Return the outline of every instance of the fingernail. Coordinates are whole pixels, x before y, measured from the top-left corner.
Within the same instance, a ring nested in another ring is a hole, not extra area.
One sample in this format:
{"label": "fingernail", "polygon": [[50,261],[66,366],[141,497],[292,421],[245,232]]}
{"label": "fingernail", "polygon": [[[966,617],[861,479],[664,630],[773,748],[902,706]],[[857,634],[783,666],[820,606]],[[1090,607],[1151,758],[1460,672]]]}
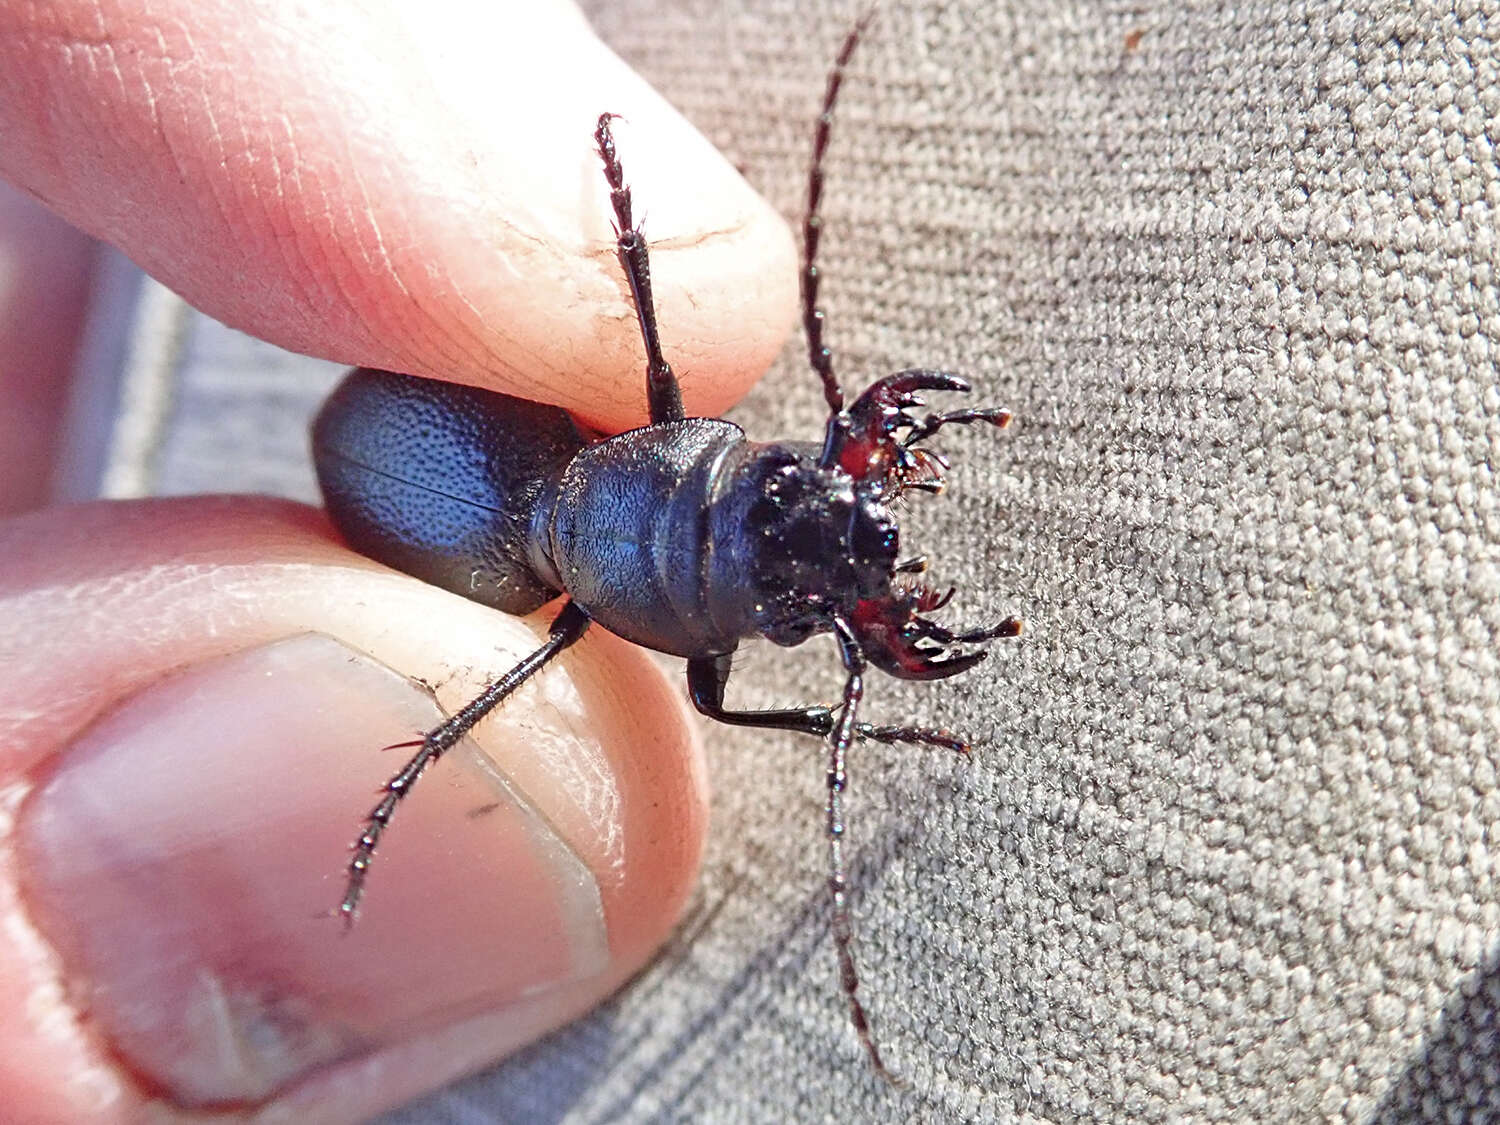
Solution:
{"label": "fingernail", "polygon": [[609,954],[598,887],[593,874],[506,777],[503,752],[525,754],[524,746],[481,749],[468,739],[432,768],[398,812],[371,871],[367,901],[380,898],[347,935],[329,912],[341,899],[349,846],[377,797],[374,786],[402,765],[411,750],[379,750],[436,725],[443,717],[431,695],[394,671],[324,635],[305,635],[196,666],[140,692],[81,736],[23,807],[18,833],[24,892],[35,921],[56,948],[79,1005],[119,1058],[149,1084],[187,1108],[239,1105],[263,1100],[310,1070],[482,1012],[495,1012],[605,970]]}

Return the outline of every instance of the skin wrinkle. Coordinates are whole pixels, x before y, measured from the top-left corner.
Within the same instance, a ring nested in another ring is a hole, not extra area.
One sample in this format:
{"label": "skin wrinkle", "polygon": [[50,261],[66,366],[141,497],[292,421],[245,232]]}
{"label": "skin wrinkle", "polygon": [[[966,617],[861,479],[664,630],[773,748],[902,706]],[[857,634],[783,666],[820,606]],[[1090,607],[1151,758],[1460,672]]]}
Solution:
{"label": "skin wrinkle", "polygon": [[[299,258],[307,268],[306,277],[317,278],[326,274],[342,303],[355,318],[366,337],[373,341],[400,333],[386,322],[392,319],[390,306],[377,298],[370,300],[362,291],[369,289],[377,273],[373,269],[367,273],[358,268],[350,255],[350,243],[356,248],[365,263],[371,262],[364,240],[358,233],[363,226],[378,227],[362,179],[356,168],[354,183],[365,203],[364,214],[367,223],[361,224],[344,196],[342,205],[346,228],[354,232],[354,237],[345,240],[330,235],[340,227],[334,217],[339,210],[332,203],[321,175],[316,175],[319,207],[316,214],[326,219],[326,229],[316,221],[309,224],[313,252],[330,267],[325,270],[316,269],[304,248],[302,226],[295,217],[290,219]],[[296,130],[288,120],[286,139],[294,154],[293,167],[299,168],[297,181],[300,189],[291,198],[302,200],[300,167],[297,159]],[[392,267],[383,272],[404,296],[408,292]],[[350,288],[350,280],[360,283],[357,292]],[[345,269],[333,264],[335,258],[343,260]]]}
{"label": "skin wrinkle", "polygon": [[[157,94],[144,65],[134,69],[149,117],[150,124],[178,175],[185,181],[189,179],[188,170],[190,166],[181,156],[173,143],[161,113]],[[129,105],[130,99],[124,71],[117,65],[115,48],[112,43],[103,45],[110,63],[110,71],[119,79],[125,103]],[[158,58],[165,58],[166,42],[157,28],[155,34],[159,51]],[[219,206],[222,218],[222,205],[215,192],[215,201]]]}
{"label": "skin wrinkle", "polygon": [[[468,355],[474,366],[482,369],[493,364],[494,349],[484,346],[485,336],[498,334],[493,328],[486,326],[475,305],[465,296],[452,275],[445,273],[441,279],[448,283],[448,294],[459,298],[465,308],[474,313],[473,320],[447,311],[441,301],[433,302],[431,308],[421,299],[415,299],[415,305],[423,311],[422,324],[430,326],[418,351],[427,352],[441,341],[449,342],[458,348],[461,356]],[[380,225],[377,221],[372,226],[372,232],[383,256],[385,252],[384,240]],[[391,261],[391,274],[399,281],[399,268]],[[514,341],[509,341],[513,352],[521,351]],[[472,343],[474,350],[470,352],[466,347],[466,342]],[[504,364],[514,370],[515,365],[507,360]],[[403,293],[410,292],[402,285]],[[455,362],[454,367],[463,366]],[[481,333],[480,327],[487,329]]]}
{"label": "skin wrinkle", "polygon": [[[421,323],[430,328],[414,351],[419,355],[431,352],[443,341],[451,342],[465,355],[464,339],[470,339],[477,348],[470,354],[474,367],[484,369],[499,365],[505,367],[515,379],[537,377],[533,374],[541,364],[540,356],[522,347],[518,341],[491,325],[485,325],[477,305],[465,295],[451,274],[444,274],[442,279],[449,284],[448,295],[459,300],[473,315],[472,319],[453,315],[439,317],[433,314],[443,309],[441,301],[430,308],[423,301],[413,298],[414,304],[424,312]],[[497,359],[495,349],[484,345],[484,338],[497,336],[504,339],[511,355],[523,359],[525,367],[508,357]],[[384,252],[383,238],[377,222],[372,229]],[[392,276],[399,279],[399,272],[392,263]],[[456,370],[464,365],[456,362],[452,365]],[[547,377],[540,382],[553,382],[553,378]],[[450,326],[449,321],[457,321],[457,326]],[[475,324],[484,326],[482,333]],[[410,292],[402,285],[403,293]]]}
{"label": "skin wrinkle", "polygon": [[[331,269],[332,282],[345,302],[358,318],[371,340],[403,336],[393,304],[384,301],[363,299],[364,294],[351,291],[349,284],[352,279],[361,291],[370,288],[379,275],[388,279],[403,299],[420,308],[386,250],[378,219],[367,188],[365,176],[350,146],[350,137],[344,136],[340,149],[341,164],[352,172],[352,183],[361,206],[357,210],[347,194],[342,194],[338,206],[334,205],[319,175],[321,214],[328,217],[329,231],[338,230],[340,225],[332,216],[341,211],[344,227],[356,234],[349,240],[331,239],[318,241],[318,250],[326,257],[338,256],[348,269]],[[379,254],[372,256],[363,231],[372,233]],[[352,254],[356,254],[368,270],[358,268]],[[452,358],[435,348],[450,364]],[[296,133],[289,128],[289,137]]]}
{"label": "skin wrinkle", "polygon": [[[291,123],[285,114],[279,114],[267,123],[271,140],[265,149],[271,165],[276,195],[289,194],[301,198],[303,190],[298,160],[298,152]],[[267,218],[282,260],[288,265],[287,276],[299,279],[299,284],[305,284],[305,279],[315,275],[308,258],[299,227],[283,214],[280,224],[267,209]],[[291,157],[289,165],[284,168],[281,156],[282,144],[289,149]],[[251,189],[259,200],[261,194],[255,187],[255,179],[250,177]],[[274,134],[279,125],[280,137]]]}
{"label": "skin wrinkle", "polygon": [[[583,795],[579,802],[588,812],[589,823],[605,830],[599,841],[600,857],[604,862],[597,867],[594,875],[603,882],[607,877],[623,884],[626,865],[624,821],[621,811],[621,788],[619,779],[614,776],[601,758],[593,758],[584,762],[592,784],[582,785]],[[586,742],[591,733],[575,720],[578,714],[576,686],[569,681],[554,680],[547,683],[541,692],[543,700],[554,714],[561,717],[566,731],[576,743]],[[569,748],[559,740],[563,753]],[[559,701],[558,696],[564,693],[569,697]]]}
{"label": "skin wrinkle", "polygon": [[[288,265],[287,276],[297,279],[304,303],[316,308],[326,301],[328,285],[315,280],[326,276],[344,307],[352,313],[365,337],[374,340],[393,335],[388,326],[372,322],[369,309],[383,310],[388,306],[380,300],[363,299],[349,287],[349,280],[374,275],[362,272],[348,254],[348,243],[364,251],[365,240],[358,237],[347,240],[333,238],[313,241],[317,256],[333,268],[318,269],[304,241],[304,225],[284,210],[292,238],[274,240],[281,260]],[[270,199],[305,200],[296,130],[290,117],[283,113],[265,122],[271,141],[265,148],[270,158],[274,182]],[[353,182],[365,204],[365,215],[378,243],[381,237],[358,164],[351,158],[344,162],[355,173]],[[269,228],[274,234],[276,225],[271,216],[274,206],[258,188],[258,176],[243,177],[253,198],[260,203]],[[366,253],[361,255],[366,265],[384,264],[384,273],[404,296],[409,292],[384,252],[374,260]],[[327,191],[320,191],[318,198],[323,205],[312,213],[327,220],[328,230],[338,229]],[[254,151],[246,113],[241,118],[245,152]],[[283,143],[290,152],[291,176],[284,174],[280,154]],[[329,250],[343,259],[346,270],[331,265]],[[345,210],[349,228],[359,230],[353,212]],[[273,122],[283,125],[282,137],[276,138],[270,127]],[[310,233],[321,229],[317,220],[307,225]],[[285,246],[289,240],[292,253]]]}
{"label": "skin wrinkle", "polygon": [[[378,272],[372,268],[367,273],[357,269],[344,240],[319,240],[318,249],[326,256],[336,255],[346,263],[347,269],[332,268],[329,272],[333,285],[371,339],[393,336],[387,323],[396,321],[393,305],[378,299],[372,302],[358,298],[349,287],[349,279],[375,278]],[[365,188],[364,179],[353,160],[346,163],[354,170],[353,184],[364,206],[361,213],[356,213],[347,197],[343,195],[342,204],[345,224],[357,234],[350,241],[366,264],[374,264],[365,239],[357,233],[363,230],[371,231],[381,251],[377,260],[384,268],[381,272],[414,307],[422,307],[409,290],[385,252],[379,231],[379,223]],[[329,203],[329,194],[322,191],[323,213],[330,216],[336,211]],[[372,318],[370,310],[372,304],[376,315]],[[337,228],[338,223],[330,222],[330,228]]]}
{"label": "skin wrinkle", "polygon": [[[308,563],[271,563],[240,567],[209,563],[195,564],[184,558],[183,562],[156,564],[116,572],[104,578],[49,586],[36,586],[19,595],[0,600],[8,618],[41,622],[54,618],[64,620],[77,614],[71,605],[106,605],[114,602],[135,601],[143,603],[197,596],[190,588],[206,582],[216,587],[233,599],[237,572],[262,573],[273,572],[287,576],[288,581],[297,581],[299,576],[320,568]],[[176,630],[153,636],[133,627],[131,636],[145,641],[148,647],[169,647],[180,640]],[[207,612],[198,622],[209,633],[233,632],[240,623],[230,619],[226,630],[219,625],[215,616]],[[253,596],[243,601],[247,621],[259,612]],[[35,654],[40,646],[34,644],[30,651]],[[213,604],[213,600],[204,598],[205,604]]]}
{"label": "skin wrinkle", "polygon": [[[338,256],[348,268],[328,270],[334,286],[345,304],[357,317],[366,335],[373,340],[403,336],[392,305],[376,297],[372,302],[364,294],[378,275],[388,279],[400,295],[416,307],[420,307],[388,254],[360,161],[351,148],[351,137],[344,135],[341,139],[340,164],[352,173],[352,184],[361,205],[357,211],[346,193],[341,197],[341,207],[334,207],[320,175],[319,214],[326,218],[329,233],[341,227],[334,217],[341,209],[345,228],[354,233],[354,237],[346,240],[336,238],[315,240],[319,253],[325,260]],[[286,135],[295,155],[297,151],[296,131],[288,118]],[[373,236],[379,253],[372,256],[367,241],[359,232],[367,230]],[[349,248],[351,243],[361,262],[368,270],[358,268]],[[349,288],[351,279],[358,283],[359,294]],[[440,352],[444,360],[451,362],[451,356]]]}
{"label": "skin wrinkle", "polygon": [[[220,176],[206,176],[219,218],[226,229],[233,229],[234,215],[240,211],[238,193],[231,190],[227,201],[224,191],[219,189],[218,180],[227,186],[233,179],[226,146],[213,106],[212,98],[204,91],[200,91],[200,109],[209,126],[210,142]],[[242,177],[241,182],[247,183],[252,199],[259,201],[255,188],[256,179],[254,175]],[[233,211],[225,203],[234,203]],[[245,151],[251,151],[247,140]]]}
{"label": "skin wrinkle", "polygon": [[[213,577],[216,567],[173,564],[160,564],[117,573],[100,580],[34,587],[20,595],[0,599],[7,618],[44,623],[51,619],[68,620],[79,615],[74,605],[94,606],[131,599],[148,605],[175,585],[180,589]],[[59,716],[68,716],[64,727],[76,733],[98,717],[93,709],[80,709],[77,701],[91,697],[92,691],[82,690],[59,697],[54,676],[42,675],[39,679],[49,690],[36,692],[31,697],[46,700],[45,706],[26,711],[14,709],[0,713],[0,741],[19,744],[44,739],[48,728],[58,726]],[[164,631],[154,638],[135,629],[131,636],[145,641],[147,649],[170,648],[179,638],[174,631]],[[33,659],[32,666],[48,664],[46,644],[34,642],[27,650]],[[174,583],[163,585],[155,580],[164,573],[181,575]],[[5,662],[14,667],[22,666],[13,654],[5,654]],[[107,641],[100,637],[99,644],[107,648]]]}
{"label": "skin wrinkle", "polygon": [[[473,314],[472,321],[446,315],[442,301],[421,298],[413,288],[407,285],[400,266],[389,251],[379,212],[374,207],[360,160],[351,149],[352,137],[344,134],[342,141],[343,166],[352,174],[352,185],[363,207],[362,215],[346,212],[354,229],[364,228],[373,242],[372,248],[363,237],[355,240],[367,264],[378,267],[400,295],[423,314],[417,321],[423,328],[423,338],[402,349],[418,361],[402,364],[414,368],[428,365],[420,361],[438,354],[450,370],[462,370],[467,367],[483,370],[493,366],[496,349],[485,345],[486,336],[499,334],[486,326],[477,306],[465,296],[449,274],[441,279],[449,283],[449,292],[457,295]],[[363,323],[366,319],[365,302],[349,302]],[[335,281],[346,298],[350,297],[341,274],[334,270]],[[520,351],[515,340],[504,337],[513,355]],[[387,301],[376,301],[376,307],[381,310],[394,309]],[[437,100],[429,85],[423,92]],[[410,331],[400,331],[394,335],[399,339]],[[516,365],[505,363],[514,371]]]}
{"label": "skin wrinkle", "polygon": [[[576,759],[571,752],[575,746],[588,743],[594,735],[577,721],[579,697],[575,684],[566,680],[536,680],[522,689],[540,698],[552,721],[550,731],[546,723],[539,726],[524,718],[506,724],[502,713],[500,722],[529,737],[532,753],[540,759],[567,763],[567,771],[552,767],[557,773],[570,772],[578,784],[574,796],[588,823],[597,831],[603,828],[588,859],[589,868],[601,886],[623,884],[626,865],[621,785],[601,758]],[[577,854],[577,847],[566,827],[557,822],[552,810],[537,806],[527,798],[533,813]],[[490,759],[498,771],[524,796],[525,791],[500,760]],[[561,726],[564,736],[558,736],[555,728]]]}
{"label": "skin wrinkle", "polygon": [[[156,93],[144,66],[136,66],[135,72],[139,79],[150,122],[164,149],[171,158],[174,167],[186,178],[186,170],[189,166],[178,154],[169,137],[161,113]],[[110,68],[113,73],[120,77],[122,89],[125,88],[123,72],[116,61],[114,43],[102,44],[111,62]],[[153,28],[153,33],[157,41],[158,58],[165,58],[166,46],[160,28]]]}
{"label": "skin wrinkle", "polygon": [[[149,65],[158,62],[173,76],[191,68],[202,59],[185,27],[176,29],[190,47],[190,61],[175,58],[159,25],[150,28],[155,53],[131,52],[136,64],[132,68],[139,83],[139,96],[131,97],[131,85],[126,79],[127,70],[119,64],[118,36],[110,30],[96,5],[100,23],[96,39],[83,39],[74,34],[49,36],[30,27],[18,37],[27,45],[55,37],[62,53],[65,69],[74,70],[85,65],[105,80],[112,80],[120,91],[119,102],[143,106],[150,128],[182,180],[195,180],[174,143],[164,115],[158,86],[150,80]],[[234,197],[227,200],[220,186],[231,178],[224,138],[206,91],[199,90],[198,106],[209,126],[209,138],[222,176],[205,176],[218,221],[229,230],[244,216]],[[345,270],[315,270],[303,259],[308,268],[291,274],[302,279],[318,278],[332,281],[340,299],[369,340],[390,339],[393,333],[376,331],[368,318],[369,300],[357,300],[344,286]],[[392,265],[385,274],[406,291]],[[426,349],[414,346],[412,355],[421,355]],[[375,301],[375,308],[387,307],[384,302]],[[444,358],[456,363],[450,351]],[[293,220],[294,231],[302,225]],[[255,196],[253,175],[250,190]],[[324,215],[333,213],[325,206]],[[352,159],[345,166],[354,167]]]}
{"label": "skin wrinkle", "polygon": [[[185,71],[202,71],[204,57],[193,40],[188,25],[180,22],[164,22],[159,20],[150,25],[150,31],[156,42],[158,50],[153,60],[164,68],[168,79],[177,79]],[[168,29],[183,42],[186,49],[180,52],[174,52],[169,48]]]}
{"label": "skin wrinkle", "polygon": [[[235,599],[237,587],[246,591],[243,601],[245,620],[227,619],[222,626],[208,610],[197,621],[210,632],[233,632],[260,613],[256,600],[263,585],[259,575],[274,574],[296,583],[302,576],[327,569],[327,564],[266,562],[236,566],[213,562],[194,563],[186,553],[181,560],[116,571],[103,578],[69,582],[52,586],[34,586],[18,595],[0,599],[8,617],[39,622],[77,616],[67,603],[97,605],[128,601],[147,602],[199,596],[190,588],[205,582],[219,588],[220,594]],[[175,631],[147,640],[154,645],[169,646],[180,640]],[[250,584],[240,581],[242,574],[256,577]],[[138,627],[132,627],[131,637],[143,638]],[[202,598],[206,606],[216,604],[216,599]],[[106,619],[100,618],[100,626],[107,629]],[[31,652],[38,651],[34,641]]]}
{"label": "skin wrinkle", "polygon": [[[268,162],[272,179],[270,198],[275,199],[285,195],[278,151],[278,139],[273,136],[271,129],[272,120],[261,120],[270,141],[264,146],[265,160],[251,156],[256,150],[248,123],[248,114],[241,112],[242,102],[238,96],[239,86],[234,84],[230,92],[231,119],[237,123],[239,145],[235,151],[247,158],[247,173],[238,179],[259,214],[265,229],[270,233],[282,262],[288,264],[284,274],[296,283],[308,275],[308,271],[295,269],[297,262],[286,254],[285,239],[280,237],[271,207],[267,206],[267,193],[261,190],[261,170]],[[204,106],[218,158],[218,167],[226,183],[234,182],[234,171],[231,167],[218,122],[209,98],[204,97]],[[229,215],[220,213],[227,223]]]}
{"label": "skin wrinkle", "polygon": [[[414,359],[401,365],[415,368],[423,365],[421,357],[439,356],[449,370],[463,370],[465,357],[473,359],[473,365],[482,369],[493,365],[492,349],[484,347],[477,331],[467,333],[479,347],[472,353],[466,350],[462,340],[450,331],[431,331],[440,327],[434,312],[407,284],[388,247],[382,225],[368,189],[368,181],[346,135],[343,139],[343,165],[352,172],[352,184],[363,207],[358,213],[345,198],[345,217],[350,229],[367,231],[374,241],[375,255],[371,254],[367,239],[358,237],[352,239],[366,265],[372,267],[367,275],[354,268],[342,243],[335,241],[335,249],[350,265],[350,275],[356,277],[375,276],[376,266],[407,302],[425,315],[417,319],[424,327],[424,339],[402,349]],[[399,339],[409,333],[398,322],[393,303],[377,299],[373,302],[358,300],[347,287],[344,271],[330,270],[334,283],[371,338]],[[377,332],[368,319],[367,309],[371,303],[380,313],[380,320],[393,322],[391,331]],[[503,337],[513,352],[522,351],[512,338]],[[477,321],[482,322],[478,308],[465,298]],[[332,214],[332,208],[325,208],[324,214]]]}
{"label": "skin wrinkle", "polygon": [[[524,346],[517,337],[495,324],[485,324],[485,335],[504,340],[504,350],[482,347],[475,355],[478,367],[491,370],[503,368],[515,383],[537,388],[555,385],[564,377],[572,377],[581,365],[573,364],[565,372],[540,352]],[[463,364],[439,346],[446,341],[460,343],[450,331],[437,335],[429,331],[422,342],[415,342],[410,353],[417,361],[410,366],[429,366],[419,358],[436,351],[446,360],[450,370],[461,371]],[[385,250],[384,236],[369,207],[370,227],[382,250],[382,260],[388,267],[388,275],[415,307],[428,312],[423,304],[402,281],[399,271]],[[550,250],[552,242],[503,217],[499,222],[513,240],[530,243],[538,250]],[[447,292],[470,312],[475,323],[484,324],[483,313],[446,271],[440,279],[449,284]],[[369,203],[363,179],[356,172],[356,183],[368,207]],[[439,328],[437,317],[428,315],[421,318],[424,324]],[[502,242],[494,248],[509,265],[510,254],[504,252]],[[511,267],[511,276],[524,276],[524,271]],[[469,334],[477,341],[483,339],[478,331],[470,330]],[[523,390],[516,388],[509,392],[527,398]]]}
{"label": "skin wrinkle", "polygon": [[[409,352],[413,357],[439,355],[451,370],[461,370],[465,367],[464,358],[470,359],[472,366],[482,368],[493,366],[493,350],[483,346],[479,334],[472,330],[464,334],[478,347],[471,352],[465,348],[464,340],[443,322],[448,319],[434,315],[442,309],[442,301],[428,302],[421,298],[406,284],[399,268],[387,248],[381,223],[370,206],[363,177],[356,170],[354,183],[366,205],[365,216],[368,220],[368,230],[373,239],[379,263],[402,297],[424,314],[417,320],[423,327],[423,339],[412,342]],[[476,320],[480,320],[477,308],[466,300],[465,305],[474,311]],[[508,340],[514,352],[520,350],[513,341]],[[453,286],[450,292],[457,293],[457,287]],[[452,278],[444,276],[451,284]],[[418,366],[411,362],[406,366]]]}

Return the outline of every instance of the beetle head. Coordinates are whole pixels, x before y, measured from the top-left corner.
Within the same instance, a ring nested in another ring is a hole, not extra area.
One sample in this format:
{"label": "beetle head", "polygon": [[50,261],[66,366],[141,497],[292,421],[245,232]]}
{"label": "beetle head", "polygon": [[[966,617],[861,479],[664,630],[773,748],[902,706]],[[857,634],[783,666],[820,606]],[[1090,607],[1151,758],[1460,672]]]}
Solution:
{"label": "beetle head", "polygon": [[755,570],[758,628],[777,644],[798,644],[815,632],[828,630],[832,614],[852,615],[861,599],[880,598],[889,593],[899,545],[899,530],[878,489],[868,488],[840,469],[820,467],[813,458],[783,447],[772,455],[776,462],[762,484],[760,497],[750,516],[752,526],[759,530]]}
{"label": "beetle head", "polygon": [[[880,579],[861,582],[852,606],[843,601],[825,611],[846,621],[866,659],[891,675],[909,679],[933,679],[958,674],[984,659],[983,642],[1020,631],[1020,622],[1012,618],[994,627],[953,632],[926,616],[946,604],[954,590],[941,595],[921,582],[904,578],[926,568],[922,559],[900,564],[895,557],[896,525],[885,504],[908,491],[941,492],[947,463],[941,456],[917,445],[946,424],[982,422],[1003,428],[1010,416],[1005,410],[982,408],[914,416],[911,410],[924,404],[920,393],[929,390],[967,392],[970,384],[956,375],[928,370],[908,370],[883,378],[866,390],[849,409],[835,409],[829,420],[818,468],[845,481],[857,504],[880,513],[892,550],[880,558],[887,568]],[[853,564],[858,552],[850,550],[849,561]]]}

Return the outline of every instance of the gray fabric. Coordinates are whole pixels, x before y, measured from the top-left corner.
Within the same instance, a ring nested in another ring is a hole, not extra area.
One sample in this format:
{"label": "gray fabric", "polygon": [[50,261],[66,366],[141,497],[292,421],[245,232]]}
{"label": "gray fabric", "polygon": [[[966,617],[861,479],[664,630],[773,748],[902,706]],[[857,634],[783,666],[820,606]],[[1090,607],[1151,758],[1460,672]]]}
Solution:
{"label": "gray fabric", "polygon": [[[931,688],[875,679],[871,717],[954,725],[980,740],[971,764],[916,750],[860,747],[849,800],[860,962],[876,1031],[907,1087],[887,1089],[865,1067],[839,994],[824,905],[819,749],[790,737],[711,730],[715,822],[697,916],[651,970],[603,1010],[499,1068],[394,1116],[392,1121],[1483,1121],[1499,1107],[1496,848],[1500,513],[1493,478],[1500,455],[1496,247],[1499,2],[1147,4],[884,3],[844,91],[830,170],[825,290],[838,366],[850,385],[912,363],[956,368],[1019,416],[1009,433],[944,435],[955,467],[946,497],[912,504],[910,539],[934,555],[936,579],[960,584],[952,616],[978,622],[1019,611],[1029,630],[969,676]],[[792,217],[799,212],[812,112],[851,12],[843,3],[598,2],[591,13],[602,32]],[[832,651],[811,645],[793,658],[758,650],[738,672],[738,698],[751,706],[830,697],[836,684]],[[795,347],[735,416],[758,436],[817,434],[818,390]],[[212,452],[217,489],[250,446],[181,411],[163,490],[199,487],[186,446]]]}

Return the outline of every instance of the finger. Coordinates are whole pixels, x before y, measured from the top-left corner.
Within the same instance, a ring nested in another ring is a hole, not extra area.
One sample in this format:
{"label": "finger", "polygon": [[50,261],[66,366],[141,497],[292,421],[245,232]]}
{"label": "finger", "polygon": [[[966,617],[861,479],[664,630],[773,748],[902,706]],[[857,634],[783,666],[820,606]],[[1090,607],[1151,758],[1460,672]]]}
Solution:
{"label": "finger", "polygon": [[0,402],[0,515],[37,508],[48,495],[64,409],[68,396],[68,376],[78,348],[89,277],[97,244],[8,185],[0,181]]}
{"label": "finger", "polygon": [[510,619],[373,565],[335,546],[315,511],[270,500],[184,500],[60,509],[0,526],[0,748],[6,817],[0,849],[0,1100],[14,1120],[134,1119],[149,1102],[194,1110],[274,1106],[294,1119],[358,1120],[512,1050],[596,1004],[636,969],[669,932],[693,882],[705,821],[702,773],[682,702],[646,655],[594,629],[433,768],[398,812],[372,867],[363,917],[346,938],[328,914],[341,897],[349,846],[383,782],[402,762],[378,749],[437,721],[433,696],[406,677],[422,676],[449,712],[541,641],[546,621]]}
{"label": "finger", "polygon": [[691,410],[713,415],[738,397],[778,352],[796,306],[794,250],[785,224],[694,129],[593,36],[572,4],[475,5],[454,0],[335,0],[317,5],[65,0],[0,13],[0,169],[76,224],[121,246],[150,272],[220,320],[292,349],[337,360],[475,383],[562,405],[611,430],[640,423],[645,413],[643,348],[614,249],[609,199],[591,133],[601,111],[620,113],[619,151],[650,241],[659,320]]}

